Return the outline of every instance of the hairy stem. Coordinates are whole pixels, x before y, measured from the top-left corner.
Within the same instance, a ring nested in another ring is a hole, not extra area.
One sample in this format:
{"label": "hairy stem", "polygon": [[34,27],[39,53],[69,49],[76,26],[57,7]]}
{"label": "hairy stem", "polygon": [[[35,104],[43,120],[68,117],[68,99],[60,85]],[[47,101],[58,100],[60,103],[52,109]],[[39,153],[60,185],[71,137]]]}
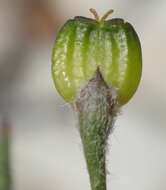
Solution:
{"label": "hairy stem", "polygon": [[106,157],[106,150],[107,140],[110,133],[113,127],[114,121],[117,111],[116,95],[115,94],[114,89],[110,88],[105,82],[98,68],[94,76],[88,83],[81,91],[78,97],[75,102],[75,109],[78,115],[80,135],[82,140],[84,152],[90,179],[91,187],[92,190],[106,190],[106,165],[105,161]]}

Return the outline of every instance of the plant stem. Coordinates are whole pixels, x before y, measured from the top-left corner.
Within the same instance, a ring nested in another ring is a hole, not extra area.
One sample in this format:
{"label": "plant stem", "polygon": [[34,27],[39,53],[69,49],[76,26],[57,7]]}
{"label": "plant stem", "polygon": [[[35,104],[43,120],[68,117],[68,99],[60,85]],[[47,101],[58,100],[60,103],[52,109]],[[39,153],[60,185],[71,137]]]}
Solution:
{"label": "plant stem", "polygon": [[10,190],[11,188],[11,179],[10,174],[9,157],[9,151],[10,129],[9,129],[10,127],[7,121],[3,119],[2,124],[0,122],[0,190]]}
{"label": "plant stem", "polygon": [[107,140],[111,130],[112,131],[115,118],[117,111],[117,107],[116,96],[113,88],[109,87],[104,80],[98,68],[94,76],[88,83],[80,92],[79,96],[74,103],[75,109],[78,115],[79,123],[79,127],[80,135],[82,140],[85,157],[89,174],[91,186],[91,190],[106,190],[106,165],[105,161],[106,157],[106,150]]}

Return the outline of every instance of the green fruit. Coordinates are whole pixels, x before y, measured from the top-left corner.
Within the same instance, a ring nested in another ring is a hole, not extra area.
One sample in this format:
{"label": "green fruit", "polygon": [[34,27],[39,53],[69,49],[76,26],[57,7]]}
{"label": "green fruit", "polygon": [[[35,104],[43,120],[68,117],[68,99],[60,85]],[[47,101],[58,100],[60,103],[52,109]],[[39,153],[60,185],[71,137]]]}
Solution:
{"label": "green fruit", "polygon": [[76,17],[67,21],[57,35],[52,55],[52,74],[56,87],[58,91],[66,101],[71,102],[76,98],[80,91],[94,75],[98,67],[107,85],[108,85],[116,90],[118,103],[122,105],[128,102],[135,92],[140,81],[142,68],[142,59],[140,41],[132,25],[122,19],[117,19],[117,18],[105,21],[107,15],[112,12],[112,10],[100,20],[95,12],[96,20],[82,17]]}

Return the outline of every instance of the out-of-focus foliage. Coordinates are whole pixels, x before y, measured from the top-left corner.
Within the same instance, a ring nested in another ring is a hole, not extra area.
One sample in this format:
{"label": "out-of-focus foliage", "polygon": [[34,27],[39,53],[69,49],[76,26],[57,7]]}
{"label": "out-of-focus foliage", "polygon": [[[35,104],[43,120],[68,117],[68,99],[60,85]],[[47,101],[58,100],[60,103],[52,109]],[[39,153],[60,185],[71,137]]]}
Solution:
{"label": "out-of-focus foliage", "polygon": [[9,126],[7,122],[8,121],[2,121],[0,124],[0,190],[10,190],[11,188],[11,179],[10,166],[9,149],[10,148],[9,145],[10,131]]}

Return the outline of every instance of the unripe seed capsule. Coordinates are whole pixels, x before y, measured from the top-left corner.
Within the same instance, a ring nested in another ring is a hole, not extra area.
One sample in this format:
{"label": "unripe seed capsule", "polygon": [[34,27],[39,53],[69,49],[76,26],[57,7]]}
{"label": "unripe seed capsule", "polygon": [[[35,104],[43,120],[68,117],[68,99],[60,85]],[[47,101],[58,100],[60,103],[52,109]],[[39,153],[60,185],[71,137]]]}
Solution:
{"label": "unripe seed capsule", "polygon": [[55,43],[52,55],[52,75],[57,89],[64,99],[72,104],[78,118],[78,124],[88,171],[92,190],[106,190],[106,149],[108,137],[113,128],[116,117],[120,107],[121,106],[128,102],[135,92],[140,81],[142,68],[142,61],[141,48],[138,36],[137,35],[131,24],[127,23],[122,19],[113,19],[105,21],[108,16],[114,11],[110,10],[100,19],[94,8],[89,10],[94,14],[95,20],[83,17],[76,17],[67,21],[58,34]]}
{"label": "unripe seed capsule", "polygon": [[[52,74],[55,85],[58,91],[66,101],[71,102],[76,98],[80,91],[94,75],[98,67],[107,84],[114,88],[117,94],[117,99],[120,106],[128,102],[136,91],[140,81],[142,68],[142,59],[140,41],[132,25],[122,19],[117,19],[117,18],[105,21],[108,14],[104,15],[101,20],[99,18],[97,14],[95,16],[96,20],[83,17],[76,17],[67,21],[57,35],[52,55]],[[112,9],[111,11],[107,13],[112,13]],[[90,11],[94,13],[94,10]]]}

